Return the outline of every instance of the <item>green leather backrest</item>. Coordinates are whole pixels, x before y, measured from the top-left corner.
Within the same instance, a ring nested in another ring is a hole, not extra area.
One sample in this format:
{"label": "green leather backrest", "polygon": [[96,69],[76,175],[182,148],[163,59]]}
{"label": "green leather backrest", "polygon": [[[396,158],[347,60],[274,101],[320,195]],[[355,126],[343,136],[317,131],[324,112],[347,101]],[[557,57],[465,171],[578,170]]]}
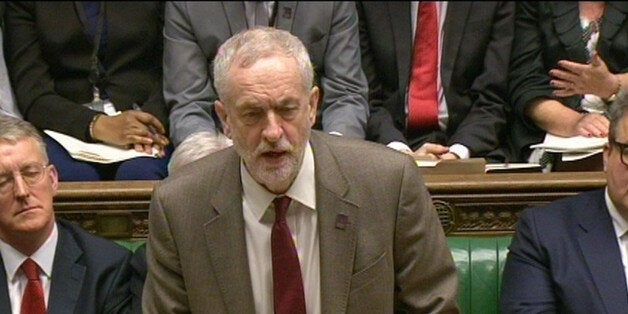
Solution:
{"label": "green leather backrest", "polygon": [[[502,237],[448,237],[447,240],[458,271],[460,283],[458,295],[459,306],[462,314],[484,314],[499,313],[499,299],[502,275],[508,249],[512,237],[507,235]],[[140,240],[116,240],[115,242],[130,250],[134,251],[146,241]]]}
{"label": "green leather backrest", "polygon": [[502,237],[448,237],[447,240],[458,271],[460,282],[458,300],[462,314],[484,314],[499,313],[499,302],[502,274],[512,236],[504,236]]}
{"label": "green leather backrest", "polygon": [[128,249],[133,252],[143,244],[145,243],[145,240],[114,240],[116,243]]}

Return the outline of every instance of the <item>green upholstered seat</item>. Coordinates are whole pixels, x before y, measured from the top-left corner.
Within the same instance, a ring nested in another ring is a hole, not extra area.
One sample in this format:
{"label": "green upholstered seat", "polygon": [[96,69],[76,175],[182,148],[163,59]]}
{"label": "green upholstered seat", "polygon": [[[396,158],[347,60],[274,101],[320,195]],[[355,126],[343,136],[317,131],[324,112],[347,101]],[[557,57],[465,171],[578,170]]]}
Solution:
{"label": "green upholstered seat", "polygon": [[[505,263],[508,247],[511,241],[512,236],[474,237],[452,237],[447,238],[448,243],[458,271],[460,282],[458,300],[462,314],[486,314],[499,313],[499,299],[503,267]],[[116,240],[115,242],[130,250],[134,251],[146,241],[142,240]]]}
{"label": "green upholstered seat", "polygon": [[460,283],[458,299],[461,313],[468,314],[484,314],[499,313],[499,302],[502,274],[508,250],[512,237],[507,235],[502,237],[448,237],[447,240],[458,271]]}
{"label": "green upholstered seat", "polygon": [[144,240],[114,240],[116,243],[128,249],[133,252],[143,244],[147,241]]}

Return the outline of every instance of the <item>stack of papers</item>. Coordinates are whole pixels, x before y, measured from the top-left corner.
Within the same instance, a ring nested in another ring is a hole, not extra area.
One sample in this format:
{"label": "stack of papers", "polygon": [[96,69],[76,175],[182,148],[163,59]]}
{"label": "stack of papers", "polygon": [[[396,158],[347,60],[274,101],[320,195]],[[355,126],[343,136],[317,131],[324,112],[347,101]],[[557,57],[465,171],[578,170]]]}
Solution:
{"label": "stack of papers", "polygon": [[142,152],[138,152],[133,149],[125,149],[104,144],[94,143],[87,143],[73,137],[50,130],[44,130],[44,132],[64,147],[73,158],[77,160],[99,163],[105,164],[114,163],[138,157],[157,157],[157,152],[155,149],[152,154],[147,154]]}
{"label": "stack of papers", "polygon": [[547,152],[558,153],[562,153],[562,161],[573,161],[583,159],[602,152],[604,145],[608,142],[607,138],[589,137],[578,136],[566,138],[565,137],[561,137],[547,133],[543,142],[539,144],[531,145],[531,149],[542,148]]}

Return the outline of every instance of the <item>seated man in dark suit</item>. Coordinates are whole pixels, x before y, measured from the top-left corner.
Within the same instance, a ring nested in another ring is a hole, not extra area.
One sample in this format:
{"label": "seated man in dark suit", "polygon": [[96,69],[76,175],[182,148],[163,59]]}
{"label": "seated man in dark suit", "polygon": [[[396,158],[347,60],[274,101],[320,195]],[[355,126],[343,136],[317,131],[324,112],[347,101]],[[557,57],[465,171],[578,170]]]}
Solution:
{"label": "seated man in dark suit", "polygon": [[367,126],[367,140],[378,142],[413,155],[426,156],[436,159],[464,159],[472,157],[485,157],[492,161],[504,161],[506,152],[499,149],[506,123],[507,83],[509,60],[514,29],[514,2],[503,1],[489,2],[414,2],[394,1],[388,2],[364,1],[357,3],[363,68],[369,83],[369,102],[371,110]]}
{"label": "seated man in dark suit", "polygon": [[502,313],[628,313],[628,232],[628,95],[622,95],[610,106],[610,133],[603,154],[607,184],[605,189],[583,193],[574,197],[560,200],[543,207],[526,210],[519,221],[504,270],[501,299]]}
{"label": "seated man in dark suit", "polygon": [[129,287],[131,275],[129,264],[131,252],[109,241],[97,237],[66,221],[55,221],[53,198],[58,185],[58,175],[55,166],[49,163],[44,142],[38,132],[30,123],[11,117],[0,117],[0,309],[0,313],[124,313],[129,310],[131,298]]}

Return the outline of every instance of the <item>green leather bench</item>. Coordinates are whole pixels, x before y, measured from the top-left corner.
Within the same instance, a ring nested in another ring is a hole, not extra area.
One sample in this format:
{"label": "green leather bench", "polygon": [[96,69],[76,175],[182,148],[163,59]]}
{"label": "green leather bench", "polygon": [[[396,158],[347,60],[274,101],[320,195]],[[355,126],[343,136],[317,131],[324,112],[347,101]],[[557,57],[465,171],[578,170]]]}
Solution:
{"label": "green leather bench", "polygon": [[[511,236],[473,237],[465,237],[453,236],[447,238],[448,243],[458,271],[460,281],[458,301],[462,314],[484,314],[499,313],[499,305],[500,285],[502,277],[502,273]],[[136,250],[145,241],[132,241],[116,240],[117,243],[132,251]]]}
{"label": "green leather bench", "polygon": [[460,282],[458,300],[461,312],[465,314],[484,314],[499,313],[499,302],[502,274],[512,236],[499,236],[497,237],[448,237],[447,240],[458,271]]}

